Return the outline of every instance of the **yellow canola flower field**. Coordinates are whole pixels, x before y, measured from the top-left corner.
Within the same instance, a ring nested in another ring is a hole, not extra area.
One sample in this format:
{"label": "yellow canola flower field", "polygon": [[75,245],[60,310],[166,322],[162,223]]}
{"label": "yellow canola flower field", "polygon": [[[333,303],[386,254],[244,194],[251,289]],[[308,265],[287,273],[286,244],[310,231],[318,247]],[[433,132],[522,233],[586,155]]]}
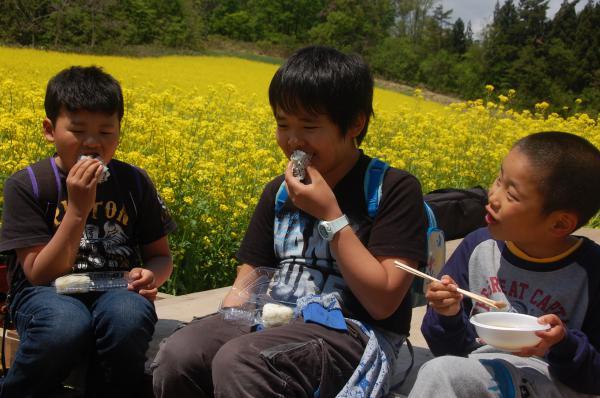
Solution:
{"label": "yellow canola flower field", "polygon": [[[0,189],[11,174],[33,162],[53,153],[53,147],[43,140],[41,122],[44,116],[43,99],[47,80],[63,68],[72,65],[99,65],[120,80],[124,90],[126,110],[122,125],[122,138],[116,157],[147,170],[178,224],[178,230],[170,239],[175,265],[173,276],[163,289],[167,292],[179,294],[227,285],[234,278],[236,262],[234,255],[265,183],[283,172],[286,162],[274,139],[275,124],[267,100],[268,83],[278,66],[228,57],[178,56],[139,59],[119,57],[82,55],[0,48]],[[536,107],[536,113],[511,111],[510,104],[514,91],[507,96],[495,96],[492,89],[483,100],[455,104],[445,107],[422,99],[418,90],[413,97],[377,89],[375,94],[376,114],[363,145],[365,152],[413,173],[421,180],[424,192],[443,187],[487,186],[496,175],[502,158],[516,139],[533,132],[545,130],[569,131],[583,136],[600,147],[600,126],[598,120],[576,112],[577,102],[569,118],[547,113],[544,106]],[[596,217],[591,224],[600,227],[600,221]]]}

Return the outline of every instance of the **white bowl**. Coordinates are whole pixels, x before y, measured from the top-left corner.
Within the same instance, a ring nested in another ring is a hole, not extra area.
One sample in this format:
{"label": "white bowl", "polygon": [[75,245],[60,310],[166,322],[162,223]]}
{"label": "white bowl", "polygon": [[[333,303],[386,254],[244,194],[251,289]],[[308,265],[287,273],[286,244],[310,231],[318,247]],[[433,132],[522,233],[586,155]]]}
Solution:
{"label": "white bowl", "polygon": [[548,324],[543,325],[538,323],[537,318],[529,315],[509,312],[487,312],[474,315],[469,321],[475,326],[478,335],[485,343],[498,348],[509,351],[518,351],[523,348],[537,345],[541,340],[534,332],[541,331],[551,328]]}

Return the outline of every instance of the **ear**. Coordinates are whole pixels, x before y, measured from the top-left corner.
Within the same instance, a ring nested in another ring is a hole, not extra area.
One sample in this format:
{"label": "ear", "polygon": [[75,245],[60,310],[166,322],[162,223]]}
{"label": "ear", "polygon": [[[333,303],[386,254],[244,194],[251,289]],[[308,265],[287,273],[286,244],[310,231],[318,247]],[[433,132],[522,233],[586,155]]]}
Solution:
{"label": "ear", "polygon": [[562,237],[566,236],[570,234],[576,229],[578,222],[578,216],[574,212],[564,211],[559,211],[554,214],[553,218],[554,218],[551,228],[553,234],[558,237]]}
{"label": "ear", "polygon": [[354,138],[358,136],[362,131],[365,126],[366,122],[366,116],[362,113],[360,113],[349,127],[347,134],[347,136],[353,139]]}
{"label": "ear", "polygon": [[47,141],[52,142],[54,142],[54,127],[51,120],[49,118],[45,118],[43,121],[43,129],[44,135]]}

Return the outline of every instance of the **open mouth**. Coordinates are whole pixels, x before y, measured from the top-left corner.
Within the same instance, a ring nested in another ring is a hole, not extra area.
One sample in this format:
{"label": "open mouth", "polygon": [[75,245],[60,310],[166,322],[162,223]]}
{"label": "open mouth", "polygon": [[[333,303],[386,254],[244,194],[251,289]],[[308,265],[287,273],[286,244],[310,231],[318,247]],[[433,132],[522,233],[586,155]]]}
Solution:
{"label": "open mouth", "polygon": [[96,152],[84,152],[78,157],[81,158],[87,157],[92,158],[100,158],[100,155]]}
{"label": "open mouth", "polygon": [[485,216],[485,220],[488,225],[498,224],[498,220],[493,216],[492,215],[489,211],[487,211]]}

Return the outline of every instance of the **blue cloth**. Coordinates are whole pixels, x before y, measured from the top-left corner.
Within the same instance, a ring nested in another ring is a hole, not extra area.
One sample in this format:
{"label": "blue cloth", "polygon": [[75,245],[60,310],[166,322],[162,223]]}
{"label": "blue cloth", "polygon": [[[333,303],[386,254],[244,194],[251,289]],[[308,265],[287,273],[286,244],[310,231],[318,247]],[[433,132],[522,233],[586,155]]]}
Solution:
{"label": "blue cloth", "polygon": [[341,310],[336,308],[330,309],[324,308],[320,303],[312,302],[302,309],[302,314],[305,322],[310,322],[319,324],[335,330],[347,331],[347,325]]}
{"label": "blue cloth", "polygon": [[122,289],[115,289],[102,293],[92,293],[69,296],[57,294],[53,287],[36,286],[23,288],[15,297],[11,305],[11,315],[20,337],[20,345],[12,365],[4,380],[0,397],[21,397],[44,396],[58,386],[75,366],[84,366],[89,363],[88,371],[91,375],[89,389],[99,392],[99,396],[121,396],[138,390],[144,375],[145,352],[152,337],[157,317],[152,303],[137,293]]}
{"label": "blue cloth", "polygon": [[[398,353],[405,340],[405,336],[377,330],[357,320],[343,318],[336,294],[327,294],[323,295],[311,295],[300,298],[297,302],[296,315],[302,313],[306,321],[314,322],[332,328],[339,327],[342,320],[345,328],[341,330],[347,330],[346,321],[356,323],[365,335],[369,338],[359,364],[342,390],[337,394],[336,398],[379,398],[387,394],[393,381],[394,371],[394,363]],[[311,320],[306,319],[307,314]]]}

